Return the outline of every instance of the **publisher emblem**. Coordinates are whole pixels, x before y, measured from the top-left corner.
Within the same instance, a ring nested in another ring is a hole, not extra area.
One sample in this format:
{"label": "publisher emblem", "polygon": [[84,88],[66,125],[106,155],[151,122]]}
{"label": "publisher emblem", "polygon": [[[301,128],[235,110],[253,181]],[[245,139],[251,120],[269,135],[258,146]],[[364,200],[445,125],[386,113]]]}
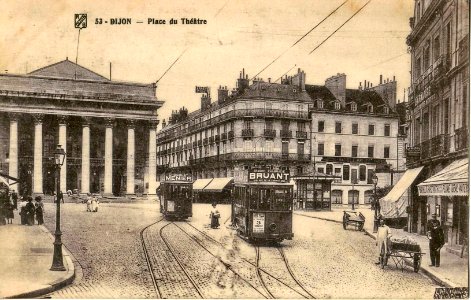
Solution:
{"label": "publisher emblem", "polygon": [[77,28],[82,29],[87,27],[87,14],[75,14],[75,28]]}

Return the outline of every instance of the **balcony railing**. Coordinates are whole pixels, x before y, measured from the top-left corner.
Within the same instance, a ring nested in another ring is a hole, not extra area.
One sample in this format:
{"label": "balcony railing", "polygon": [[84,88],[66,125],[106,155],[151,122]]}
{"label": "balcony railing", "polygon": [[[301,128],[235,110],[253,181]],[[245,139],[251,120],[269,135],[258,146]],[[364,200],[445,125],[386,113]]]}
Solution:
{"label": "balcony railing", "polygon": [[292,136],[292,131],[290,130],[280,130],[280,134],[281,138],[291,138]]}
{"label": "balcony railing", "polygon": [[243,129],[242,132],[242,137],[253,137],[254,135],[254,130],[252,129]]}
{"label": "balcony railing", "polygon": [[439,156],[447,154],[449,151],[449,135],[442,134],[430,139],[425,141],[420,144],[420,159],[422,160]]}
{"label": "balcony railing", "polygon": [[269,138],[275,138],[276,136],[276,131],[273,129],[264,129],[264,137]]}
{"label": "balcony railing", "polygon": [[307,132],[303,131],[296,131],[296,138],[299,139],[307,139]]}
{"label": "balcony railing", "polygon": [[455,151],[458,151],[469,148],[468,141],[469,132],[467,127],[463,127],[456,130],[455,131],[455,140],[454,138],[455,144]]}

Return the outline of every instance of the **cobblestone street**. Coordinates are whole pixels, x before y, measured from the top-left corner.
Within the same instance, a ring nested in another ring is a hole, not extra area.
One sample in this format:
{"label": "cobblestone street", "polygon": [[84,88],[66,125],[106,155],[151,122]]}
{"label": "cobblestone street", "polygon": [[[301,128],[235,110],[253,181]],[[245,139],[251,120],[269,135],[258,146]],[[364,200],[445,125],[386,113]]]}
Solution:
{"label": "cobblestone street", "polygon": [[[384,270],[375,265],[375,241],[361,232],[343,229],[340,224],[295,215],[293,227],[295,234],[293,241],[283,241],[280,247],[273,245],[253,245],[238,237],[229,227],[230,206],[226,205],[219,206],[222,216],[220,230],[209,229],[209,204],[194,204],[193,217],[186,222],[160,221],[157,204],[102,204],[98,213],[86,213],[84,205],[66,203],[62,208],[62,220],[63,242],[76,258],[83,270],[83,274],[70,286],[49,295],[54,298],[280,298],[432,298],[436,286],[431,280],[407,267],[403,272],[390,263]],[[151,262],[151,266],[158,290],[154,286],[145,257],[140,235],[142,230],[145,245]],[[52,233],[54,229],[54,207],[48,203],[46,223]]]}

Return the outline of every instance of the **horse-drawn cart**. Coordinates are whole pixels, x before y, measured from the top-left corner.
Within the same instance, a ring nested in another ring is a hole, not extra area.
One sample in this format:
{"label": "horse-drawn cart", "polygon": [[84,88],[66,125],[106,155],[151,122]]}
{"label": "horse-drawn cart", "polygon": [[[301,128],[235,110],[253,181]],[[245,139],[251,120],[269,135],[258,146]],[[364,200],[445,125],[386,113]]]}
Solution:
{"label": "horse-drawn cart", "polygon": [[353,225],[359,232],[363,229],[365,221],[365,217],[364,216],[361,212],[351,211],[344,211],[343,222],[343,227],[346,231],[348,225]]}

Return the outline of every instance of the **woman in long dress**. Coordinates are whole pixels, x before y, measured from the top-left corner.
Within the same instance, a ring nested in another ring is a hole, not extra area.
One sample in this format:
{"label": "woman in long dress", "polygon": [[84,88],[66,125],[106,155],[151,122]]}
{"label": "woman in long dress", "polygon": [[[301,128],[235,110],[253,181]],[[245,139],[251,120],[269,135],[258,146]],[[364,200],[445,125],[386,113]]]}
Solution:
{"label": "woman in long dress", "polygon": [[220,214],[216,207],[216,203],[213,203],[212,205],[212,209],[210,214],[211,222],[211,228],[215,229],[219,227],[220,226],[219,222]]}
{"label": "woman in long dress", "polygon": [[27,219],[27,225],[31,226],[34,225],[35,213],[35,207],[33,203],[32,202],[33,200],[31,196],[28,197],[28,202],[25,207]]}
{"label": "woman in long dress", "polygon": [[91,202],[91,211],[93,212],[97,212],[98,210],[98,202],[97,198],[93,196]]}

